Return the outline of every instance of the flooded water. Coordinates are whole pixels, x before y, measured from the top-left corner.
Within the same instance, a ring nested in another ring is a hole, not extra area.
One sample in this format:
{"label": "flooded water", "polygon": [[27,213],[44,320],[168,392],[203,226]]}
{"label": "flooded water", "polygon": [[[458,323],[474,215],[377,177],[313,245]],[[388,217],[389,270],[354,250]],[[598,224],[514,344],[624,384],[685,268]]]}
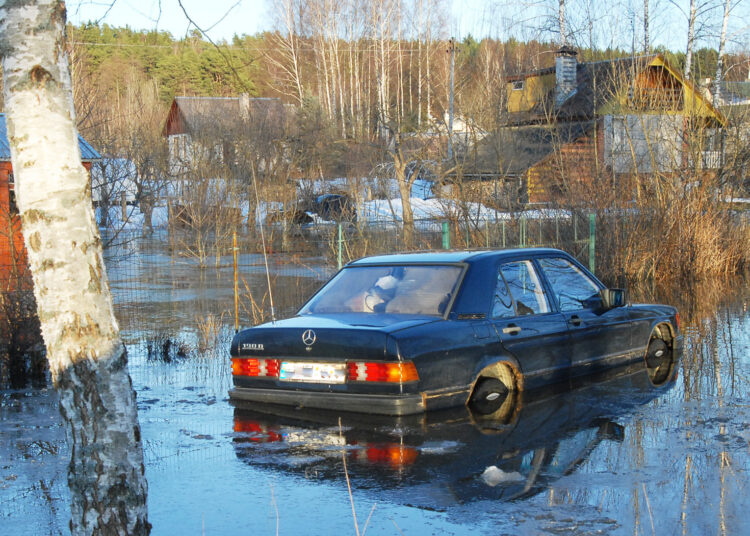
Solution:
{"label": "flooded water", "polygon": [[[232,407],[226,395],[231,383],[228,343],[232,333],[232,268],[208,269],[202,275],[189,261],[173,259],[161,251],[135,251],[135,255],[109,265],[117,312],[130,356],[130,369],[137,392],[149,487],[149,518],[155,534],[451,534],[689,534],[750,534],[745,522],[750,484],[750,406],[747,395],[750,381],[750,289],[743,283],[741,293],[694,288],[680,295],[685,352],[666,377],[655,378],[639,366],[616,370],[586,381],[521,395],[494,417],[478,417],[464,408],[407,418],[371,417],[273,407]],[[30,389],[0,392],[0,532],[5,535],[68,533],[67,449],[53,391]],[[270,261],[276,311],[287,312],[329,272],[315,259],[297,259],[304,267],[288,265],[278,257]],[[241,258],[243,277],[258,303],[267,298],[262,257]],[[251,323],[254,309],[245,295],[241,323]]]}

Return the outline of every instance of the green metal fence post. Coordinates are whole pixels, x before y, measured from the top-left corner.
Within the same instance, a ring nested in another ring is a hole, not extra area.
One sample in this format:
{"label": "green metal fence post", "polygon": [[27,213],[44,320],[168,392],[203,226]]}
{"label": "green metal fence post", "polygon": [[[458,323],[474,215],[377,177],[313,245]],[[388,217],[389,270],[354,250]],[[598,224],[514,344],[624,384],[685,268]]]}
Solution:
{"label": "green metal fence post", "polygon": [[541,218],[538,220],[539,226],[539,238],[538,245],[543,245],[542,237],[543,237],[542,231],[543,221]]}
{"label": "green metal fence post", "polygon": [[504,250],[506,247],[506,223],[504,219],[502,222],[502,246]]}
{"label": "green metal fence post", "polygon": [[595,271],[595,248],[596,236],[596,215],[592,213],[589,216],[589,268],[592,273],[596,272]]}
{"label": "green metal fence post", "polygon": [[448,222],[442,222],[442,245],[443,249],[450,249],[450,237],[449,226]]}
{"label": "green metal fence post", "polygon": [[338,268],[341,269],[343,264],[342,261],[343,238],[342,226],[341,222],[338,225]]}
{"label": "green metal fence post", "polygon": [[556,240],[556,246],[559,247],[560,240],[559,227],[559,215],[556,211],[555,218],[555,228],[556,234],[555,232]]}
{"label": "green metal fence post", "polygon": [[520,238],[519,236],[520,242],[520,247],[526,247],[526,228],[527,224],[526,217],[522,216],[520,220]]}

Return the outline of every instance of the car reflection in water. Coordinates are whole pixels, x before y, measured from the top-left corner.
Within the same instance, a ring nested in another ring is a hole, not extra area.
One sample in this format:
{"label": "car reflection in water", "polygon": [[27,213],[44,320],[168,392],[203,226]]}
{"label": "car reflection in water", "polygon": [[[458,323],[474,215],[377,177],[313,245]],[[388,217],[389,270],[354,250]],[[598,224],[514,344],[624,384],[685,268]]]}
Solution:
{"label": "car reflection in water", "polygon": [[389,500],[420,507],[441,510],[453,505],[479,499],[514,500],[532,496],[544,490],[557,479],[576,470],[602,441],[623,442],[626,430],[613,420],[665,393],[675,383],[678,357],[670,352],[658,360],[613,370],[564,386],[511,394],[487,415],[472,414],[466,407],[414,416],[392,417],[242,403],[235,403],[233,442],[237,457],[250,464],[269,466],[312,479],[343,480],[342,453],[346,460],[349,477],[354,488],[389,489]]}

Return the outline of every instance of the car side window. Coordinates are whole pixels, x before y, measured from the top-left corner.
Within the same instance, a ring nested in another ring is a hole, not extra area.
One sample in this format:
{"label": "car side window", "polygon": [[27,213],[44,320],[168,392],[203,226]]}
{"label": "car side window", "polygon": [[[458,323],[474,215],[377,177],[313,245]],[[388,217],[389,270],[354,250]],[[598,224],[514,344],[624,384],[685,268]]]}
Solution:
{"label": "car side window", "polygon": [[506,283],[501,271],[498,272],[496,287],[494,295],[491,316],[493,318],[511,318],[516,316],[514,304]]}
{"label": "car side window", "polygon": [[596,301],[600,288],[589,276],[568,260],[563,258],[541,258],[539,263],[557,299],[560,311],[572,311],[591,308]]}
{"label": "car side window", "polygon": [[504,264],[500,266],[493,305],[492,318],[503,318],[533,314],[545,313],[550,311],[549,303],[537,274],[530,261],[518,261]]}

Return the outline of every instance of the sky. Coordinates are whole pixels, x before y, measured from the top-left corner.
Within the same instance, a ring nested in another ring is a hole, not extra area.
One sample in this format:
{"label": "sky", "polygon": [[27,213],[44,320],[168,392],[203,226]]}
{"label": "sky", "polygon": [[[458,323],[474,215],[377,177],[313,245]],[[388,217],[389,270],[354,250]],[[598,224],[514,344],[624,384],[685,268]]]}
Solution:
{"label": "sky", "polygon": [[[184,11],[178,0],[69,0],[67,4],[69,21],[74,24],[90,21],[102,21],[114,26],[129,26],[134,29],[155,29],[168,31],[176,38],[182,37],[193,28],[188,16],[214,41],[230,40],[234,34],[252,34],[272,28],[271,0],[181,0]],[[512,35],[522,40],[536,38],[550,40],[556,37],[551,33],[540,32],[540,27],[555,19],[557,0],[453,0],[446,31],[460,40],[470,33],[479,39],[483,36],[505,37]],[[578,0],[569,10],[570,23],[584,39],[593,40],[598,47],[619,46],[627,49],[634,44],[633,35],[642,35],[641,24],[637,22],[643,0],[620,0],[619,9],[613,10],[609,1]],[[686,45],[687,22],[683,13],[688,0],[649,0],[652,45],[665,47],[675,51],[684,50]],[[734,4],[729,30],[730,40],[729,51],[747,51],[750,45],[750,2],[746,0],[731,0]],[[709,0],[717,6],[706,18],[708,30],[700,37],[697,47],[708,46],[718,49],[718,31],[723,1]],[[594,33],[587,33],[585,23],[587,14],[582,13],[582,9],[592,9],[590,17],[596,20]],[[630,10],[631,16],[624,15]]]}

